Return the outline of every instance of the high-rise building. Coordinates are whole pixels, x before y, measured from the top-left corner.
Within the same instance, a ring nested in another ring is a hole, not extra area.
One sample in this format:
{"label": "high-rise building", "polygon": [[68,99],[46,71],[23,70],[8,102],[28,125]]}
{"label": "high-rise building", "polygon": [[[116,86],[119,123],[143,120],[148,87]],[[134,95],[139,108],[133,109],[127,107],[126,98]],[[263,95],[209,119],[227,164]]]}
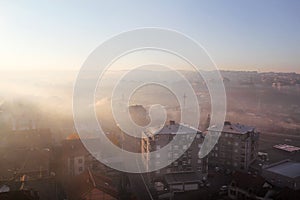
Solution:
{"label": "high-rise building", "polygon": [[240,124],[232,124],[229,122],[225,122],[222,133],[215,131],[213,126],[207,129],[207,134],[221,134],[217,143],[212,150],[209,155],[209,165],[216,167],[222,167],[226,169],[237,170],[246,170],[249,168],[250,164],[254,162],[257,157],[258,150],[258,146],[259,132],[256,131],[254,127],[244,125]]}
{"label": "high-rise building", "polygon": [[[159,165],[163,156],[158,152],[154,154],[151,158],[149,152],[153,151],[158,150],[169,143],[172,145],[168,149],[168,159],[175,160],[172,164],[162,169],[155,171],[153,177],[157,177],[164,176],[168,174],[189,173],[194,172],[202,178],[207,175],[207,158],[199,158],[199,151],[203,142],[204,138],[201,131],[186,125],[175,123],[175,121],[170,121],[170,125],[165,125],[163,128],[156,132],[148,131],[144,133],[149,137],[143,138],[141,142],[141,149],[142,155],[144,159],[144,163],[146,166],[152,164]],[[180,138],[178,143],[170,143],[174,138],[176,134]],[[189,148],[187,145],[191,139],[193,140]]]}

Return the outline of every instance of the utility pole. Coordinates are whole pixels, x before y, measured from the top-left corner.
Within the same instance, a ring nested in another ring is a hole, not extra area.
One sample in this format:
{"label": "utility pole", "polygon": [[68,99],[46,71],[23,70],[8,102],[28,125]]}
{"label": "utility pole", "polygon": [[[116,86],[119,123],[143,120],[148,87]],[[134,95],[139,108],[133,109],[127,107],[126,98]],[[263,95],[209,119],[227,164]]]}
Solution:
{"label": "utility pole", "polygon": [[186,106],[186,99],[187,97],[185,93],[184,92],[183,101],[184,99],[183,105],[184,103],[183,107],[185,110]]}

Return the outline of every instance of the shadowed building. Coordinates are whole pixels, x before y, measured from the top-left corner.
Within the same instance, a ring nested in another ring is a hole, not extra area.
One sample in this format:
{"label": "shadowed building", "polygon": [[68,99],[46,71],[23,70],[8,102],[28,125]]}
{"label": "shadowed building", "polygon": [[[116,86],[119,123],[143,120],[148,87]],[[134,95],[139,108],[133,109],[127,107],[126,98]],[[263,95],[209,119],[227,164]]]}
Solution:
{"label": "shadowed building", "polygon": [[265,181],[265,179],[260,176],[254,175],[250,175],[246,173],[239,172],[235,172],[232,176],[232,180],[229,186],[228,191],[228,197],[231,199],[238,199],[236,200],[245,199],[254,199],[252,200],[259,199],[264,199],[269,200],[268,196],[270,195],[270,189],[273,187]]}
{"label": "shadowed building", "polygon": [[256,131],[254,127],[244,125],[240,124],[232,124],[229,122],[225,122],[222,133],[215,131],[213,126],[208,129],[207,134],[220,134],[220,136],[217,143],[209,155],[209,165],[213,166],[224,167],[225,169],[238,170],[246,170],[249,168],[250,164],[254,162],[257,157],[258,151],[258,146],[259,132]]}
{"label": "shadowed building", "polygon": [[[154,179],[165,179],[165,181],[169,186],[179,190],[185,190],[185,188],[198,189],[198,186],[201,181],[206,178],[207,172],[207,158],[199,158],[199,151],[203,142],[204,138],[202,134],[199,130],[193,128],[186,125],[179,124],[174,121],[170,121],[170,125],[165,125],[162,129],[155,132],[148,131],[144,133],[149,137],[143,138],[141,142],[141,147],[142,155],[144,159],[144,163],[146,167],[152,164],[159,165],[163,156],[161,156],[159,152],[155,153],[154,156],[149,157],[149,152],[153,151],[158,150],[166,145],[171,142],[176,135],[180,138],[178,143],[171,143],[170,147],[168,151],[168,159],[175,160],[172,164],[162,169],[156,171],[152,173],[151,177]],[[189,147],[187,145],[191,139],[193,141]]]}
{"label": "shadowed building", "polygon": [[295,190],[300,190],[300,164],[299,162],[295,162],[288,160],[283,160],[283,161],[272,164],[267,166],[263,168],[262,172],[262,176],[272,184],[278,187],[284,188],[286,187]]}
{"label": "shadowed building", "polygon": [[84,172],[77,176],[75,176],[71,178],[67,181],[67,193],[68,199],[73,200],[83,199],[88,200],[94,200],[98,199],[109,200],[114,200],[119,199],[119,193],[116,187],[113,183],[111,179],[105,176],[97,174],[98,175],[94,174],[89,170],[85,170]]}

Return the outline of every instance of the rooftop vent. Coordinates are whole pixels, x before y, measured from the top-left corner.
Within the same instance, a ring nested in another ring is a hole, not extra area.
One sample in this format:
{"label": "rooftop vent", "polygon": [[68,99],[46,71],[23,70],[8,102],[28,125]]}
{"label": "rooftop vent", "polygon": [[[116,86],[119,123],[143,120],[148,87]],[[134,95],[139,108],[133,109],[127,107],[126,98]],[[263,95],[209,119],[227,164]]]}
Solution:
{"label": "rooftop vent", "polygon": [[231,123],[230,121],[225,121],[224,123],[225,127],[227,125],[229,125],[230,127]]}
{"label": "rooftop vent", "polygon": [[170,120],[170,125],[175,125],[175,121],[174,120]]}

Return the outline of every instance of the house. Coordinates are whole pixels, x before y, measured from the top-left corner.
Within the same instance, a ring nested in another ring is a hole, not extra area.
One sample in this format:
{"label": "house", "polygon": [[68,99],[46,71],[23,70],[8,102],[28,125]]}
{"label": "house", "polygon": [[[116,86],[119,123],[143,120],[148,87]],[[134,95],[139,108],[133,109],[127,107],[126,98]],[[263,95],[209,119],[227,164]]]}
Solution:
{"label": "house", "polygon": [[51,133],[50,129],[28,129],[24,130],[20,130],[10,131],[3,139],[2,144],[3,142],[3,147],[9,149],[17,149],[15,148],[22,149],[43,148],[51,148],[51,145],[52,147],[54,141],[52,137],[52,133]]}
{"label": "house", "polygon": [[1,161],[0,170],[0,180],[18,179],[25,174],[31,179],[36,179],[48,177],[50,176],[50,162],[51,150],[46,148],[47,149],[12,149],[9,151],[2,149],[0,151],[0,157]]}
{"label": "house", "polygon": [[72,177],[68,180],[66,188],[67,192],[67,199],[70,200],[115,200],[119,199],[119,194],[117,189],[114,185],[112,180],[109,178],[105,176],[97,174],[97,175],[93,173],[89,170],[85,170],[84,172],[79,175]]}
{"label": "house", "polygon": [[236,171],[232,176],[233,178],[228,188],[228,197],[231,199],[243,200],[244,199],[264,199],[268,200],[267,195],[272,186],[265,181],[265,179],[260,176],[247,174],[247,173],[240,172]]}
{"label": "house", "polygon": [[[0,182],[0,200],[5,199],[6,193],[9,197],[13,197],[10,199],[32,199],[51,200],[55,200],[62,199],[64,195],[63,194],[62,188],[57,183],[57,181],[55,177],[49,177],[34,179],[26,175],[24,175],[19,179],[11,180],[4,182],[4,184]],[[18,195],[15,197],[13,196]]]}
{"label": "house", "polygon": [[71,134],[63,141],[62,146],[62,159],[63,171],[65,175],[74,176],[78,175],[84,171],[87,167],[88,163],[87,161],[90,154],[86,149],[80,139],[78,135],[79,134]]}
{"label": "house", "polygon": [[40,199],[37,192],[36,191],[28,190],[20,190],[16,191],[12,191],[4,192],[0,192],[0,200],[40,200]]}

